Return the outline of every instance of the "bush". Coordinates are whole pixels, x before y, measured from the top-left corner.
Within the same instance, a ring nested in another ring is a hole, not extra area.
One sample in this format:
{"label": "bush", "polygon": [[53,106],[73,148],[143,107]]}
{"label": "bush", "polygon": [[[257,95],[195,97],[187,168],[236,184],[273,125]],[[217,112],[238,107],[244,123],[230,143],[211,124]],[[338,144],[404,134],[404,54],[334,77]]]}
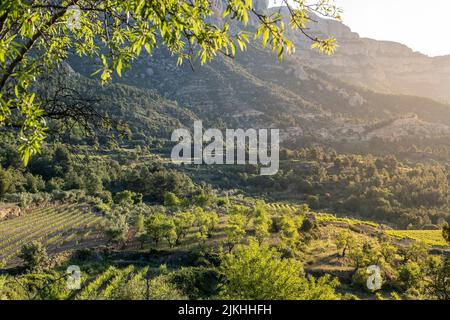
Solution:
{"label": "bush", "polygon": [[130,191],[126,190],[125,190],[115,194],[114,198],[114,202],[117,204],[127,205],[132,205],[134,202],[134,193]]}
{"label": "bush", "polygon": [[449,224],[445,224],[442,231],[443,237],[450,245],[450,226]]}
{"label": "bush", "polygon": [[192,267],[188,268],[182,268],[173,275],[173,282],[189,297],[187,298],[195,300],[198,299],[207,299],[216,296],[218,292],[218,288],[219,280],[217,272],[213,269],[202,267]]}
{"label": "bush", "polygon": [[3,198],[4,202],[9,203],[16,203],[20,206],[19,207],[23,209],[28,207],[33,201],[33,197],[32,194],[26,193],[17,193],[19,194],[13,193],[15,194],[6,194]]}
{"label": "bush", "polygon": [[411,288],[416,288],[420,286],[423,277],[420,266],[415,262],[411,261],[409,261],[399,269],[399,280],[401,281],[402,285],[405,289],[405,290]]}
{"label": "bush", "polygon": [[281,217],[275,216],[276,217],[272,217],[272,221],[270,231],[272,233],[277,233],[281,232],[282,226],[282,224]]}
{"label": "bush", "polygon": [[320,209],[320,203],[319,196],[313,196],[311,195],[307,197],[307,201],[310,208],[316,210]]}
{"label": "bush", "polygon": [[100,191],[102,192],[97,192],[94,196],[98,198],[105,204],[111,205],[113,202],[113,200],[111,192],[107,191]]}
{"label": "bush", "polygon": [[24,262],[26,268],[31,271],[39,271],[45,268],[48,264],[48,256],[45,247],[39,241],[34,241],[30,243],[23,246],[19,255],[19,256]]}
{"label": "bush", "polygon": [[314,222],[310,219],[306,218],[307,219],[304,219],[300,228],[300,231],[306,233],[308,233],[312,231],[312,230],[316,228],[316,226]]}

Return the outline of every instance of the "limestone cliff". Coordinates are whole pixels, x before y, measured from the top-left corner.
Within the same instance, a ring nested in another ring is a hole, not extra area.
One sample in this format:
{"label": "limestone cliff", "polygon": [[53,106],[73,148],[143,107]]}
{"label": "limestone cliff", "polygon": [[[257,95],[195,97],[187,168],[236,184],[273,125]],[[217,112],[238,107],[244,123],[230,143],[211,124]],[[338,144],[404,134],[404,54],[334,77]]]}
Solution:
{"label": "limestone cliff", "polygon": [[403,94],[427,97],[444,102],[450,102],[450,56],[436,57],[430,57],[417,52],[400,43],[362,38],[341,22],[314,17],[319,22],[310,24],[311,32],[324,36],[334,36],[338,41],[339,47],[336,54],[331,57],[320,56],[310,50],[309,44],[301,37],[296,37],[296,43],[297,47],[296,56],[310,65],[338,78],[370,89],[386,93]]}

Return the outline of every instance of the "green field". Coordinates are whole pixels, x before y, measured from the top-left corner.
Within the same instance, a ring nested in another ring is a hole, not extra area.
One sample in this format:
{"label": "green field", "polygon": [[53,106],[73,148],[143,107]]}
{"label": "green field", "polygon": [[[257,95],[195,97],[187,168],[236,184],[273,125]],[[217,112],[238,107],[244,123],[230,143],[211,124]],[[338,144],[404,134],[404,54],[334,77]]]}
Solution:
{"label": "green field", "polygon": [[423,242],[428,245],[435,246],[446,246],[448,245],[444,239],[442,235],[442,230],[387,230],[386,233],[391,236],[395,237],[399,239],[409,239],[417,241]]}
{"label": "green field", "polygon": [[380,225],[374,222],[355,219],[349,218],[344,218],[338,217],[334,215],[322,213],[320,213],[316,215],[317,222],[318,221],[325,222],[329,222],[344,223],[350,225],[367,225],[376,228]]}
{"label": "green field", "polygon": [[37,240],[41,242],[50,250],[58,251],[58,249],[66,246],[75,247],[82,243],[94,240],[98,235],[93,232],[96,226],[102,218],[77,206],[69,205],[62,205],[34,210],[32,213],[16,218],[0,222],[0,262],[3,264],[8,264],[14,260],[21,250],[22,246],[33,241]]}

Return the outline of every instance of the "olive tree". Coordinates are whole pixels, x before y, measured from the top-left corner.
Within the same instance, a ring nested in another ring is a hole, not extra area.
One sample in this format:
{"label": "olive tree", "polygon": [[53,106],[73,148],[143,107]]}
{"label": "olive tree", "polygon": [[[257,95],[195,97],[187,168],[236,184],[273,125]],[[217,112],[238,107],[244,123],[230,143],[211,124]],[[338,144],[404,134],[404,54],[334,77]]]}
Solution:
{"label": "olive tree", "polygon": [[337,280],[332,280],[327,276],[317,279],[310,277],[306,277],[301,262],[294,259],[283,259],[282,254],[267,244],[260,245],[256,240],[249,240],[249,246],[239,245],[234,252],[224,255],[219,270],[223,278],[221,295],[226,299],[263,300],[271,300],[275,299],[284,300],[308,300],[335,299],[339,296],[335,293],[334,289],[338,284]]}
{"label": "olive tree", "polygon": [[45,248],[41,243],[37,241],[32,242],[27,244],[23,246],[20,252],[19,256],[24,262],[24,264],[28,270],[33,271],[39,271],[46,267],[48,263],[48,256]]}
{"label": "olive tree", "polygon": [[450,226],[449,224],[445,224],[447,225],[444,225],[442,232],[444,238],[450,245]]}

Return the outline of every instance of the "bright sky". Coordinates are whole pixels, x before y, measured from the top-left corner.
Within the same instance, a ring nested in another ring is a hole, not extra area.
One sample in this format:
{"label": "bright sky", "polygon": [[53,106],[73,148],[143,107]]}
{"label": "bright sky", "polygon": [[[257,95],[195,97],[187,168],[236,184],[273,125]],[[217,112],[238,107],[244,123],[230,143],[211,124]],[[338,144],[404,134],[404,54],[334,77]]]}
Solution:
{"label": "bright sky", "polygon": [[[362,37],[370,38],[380,40],[389,40],[402,43],[407,45],[414,50],[433,56],[446,55],[450,54],[450,35],[448,34],[450,30],[450,0],[335,0],[335,3],[344,10],[343,17],[343,22],[350,27]],[[284,0],[269,0],[269,6],[274,5],[278,2],[282,2]]]}
{"label": "bright sky", "polygon": [[335,0],[338,5],[344,10],[343,19],[344,23],[350,27],[361,36],[381,40],[389,40],[399,42],[407,45],[414,50],[433,56],[450,54],[450,20],[449,16],[450,10],[450,0]]}

